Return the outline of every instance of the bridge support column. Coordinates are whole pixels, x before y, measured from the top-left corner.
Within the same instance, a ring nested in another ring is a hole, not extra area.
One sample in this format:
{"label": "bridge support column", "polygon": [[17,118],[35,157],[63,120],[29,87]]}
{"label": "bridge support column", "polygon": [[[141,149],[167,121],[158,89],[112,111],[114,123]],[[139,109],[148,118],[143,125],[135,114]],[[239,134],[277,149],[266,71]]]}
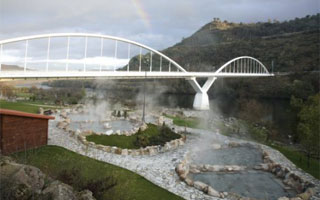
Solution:
{"label": "bridge support column", "polygon": [[191,77],[193,78],[187,79],[188,81],[194,89],[195,89],[196,93],[193,104],[193,108],[197,110],[208,110],[210,109],[209,102],[209,98],[207,94],[207,92],[210,88],[213,83],[216,79],[216,77],[209,77],[203,86],[201,87],[197,81],[195,77]]}

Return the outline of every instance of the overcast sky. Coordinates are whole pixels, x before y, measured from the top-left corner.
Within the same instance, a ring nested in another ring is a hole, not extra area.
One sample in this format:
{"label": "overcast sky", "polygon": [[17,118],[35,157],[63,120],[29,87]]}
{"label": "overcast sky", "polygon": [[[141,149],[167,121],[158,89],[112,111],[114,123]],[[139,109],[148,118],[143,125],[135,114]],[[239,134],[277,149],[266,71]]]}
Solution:
{"label": "overcast sky", "polygon": [[[319,13],[319,0],[156,0],[35,0],[0,0],[0,40],[21,36],[47,33],[70,32],[96,33],[126,38],[146,45],[158,50],[169,47],[180,41],[183,37],[187,37],[216,17],[233,22],[250,22],[267,21],[268,19],[287,20]],[[81,39],[72,39],[70,46],[69,64],[82,68],[79,63],[87,62],[96,66],[99,62],[110,68],[125,65],[129,60],[126,46],[119,47],[115,58],[114,43],[106,43],[102,58],[99,52],[100,43],[91,39],[88,43],[88,53],[86,61],[84,61],[84,38]],[[46,55],[47,43],[43,40],[41,44],[36,41],[30,41],[27,59],[24,58],[25,52],[25,43],[21,43],[16,46],[7,45],[3,48],[2,63],[23,66],[26,59],[30,69],[43,68],[44,62],[48,60]],[[49,61],[51,65],[65,67],[62,63],[66,63],[66,56],[67,48],[66,37],[51,42]],[[138,49],[131,51],[131,57],[138,54]]]}
{"label": "overcast sky", "polygon": [[209,22],[215,17],[225,20],[236,22],[249,22],[266,21],[270,19],[286,20],[313,14],[319,12],[319,0],[160,0],[156,1],[152,0],[0,0],[0,40],[20,36],[45,33],[58,32],[83,32],[98,33],[122,37],[143,43],[157,49],[162,49],[172,45],[178,42],[184,37],[189,36],[203,25]]}

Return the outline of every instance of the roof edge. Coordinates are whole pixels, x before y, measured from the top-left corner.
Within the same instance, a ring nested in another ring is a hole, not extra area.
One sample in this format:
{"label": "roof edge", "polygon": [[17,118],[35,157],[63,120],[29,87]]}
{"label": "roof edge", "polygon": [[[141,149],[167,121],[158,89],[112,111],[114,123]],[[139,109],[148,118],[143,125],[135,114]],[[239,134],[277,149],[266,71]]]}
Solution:
{"label": "roof edge", "polygon": [[34,118],[43,119],[55,119],[55,117],[54,116],[50,116],[38,114],[29,113],[20,111],[5,109],[0,109],[0,115],[8,115],[24,117]]}

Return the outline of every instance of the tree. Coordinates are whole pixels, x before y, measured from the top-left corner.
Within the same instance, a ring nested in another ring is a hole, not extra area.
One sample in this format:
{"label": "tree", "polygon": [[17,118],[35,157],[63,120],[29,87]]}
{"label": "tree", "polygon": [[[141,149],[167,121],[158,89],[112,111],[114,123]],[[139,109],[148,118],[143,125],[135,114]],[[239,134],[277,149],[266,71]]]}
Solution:
{"label": "tree", "polygon": [[262,123],[263,121],[263,117],[265,116],[266,112],[266,111],[262,104],[257,101],[258,100],[252,99],[240,98],[239,102],[238,100],[240,106],[239,113],[239,118],[240,118],[255,124]]}
{"label": "tree", "polygon": [[16,96],[14,91],[14,87],[10,85],[2,84],[0,85],[1,95],[8,98],[9,99],[15,98]]}
{"label": "tree", "polygon": [[320,127],[319,129],[320,109],[320,93],[317,94],[309,97],[307,101],[302,103],[298,100],[295,100],[297,104],[300,103],[300,112],[298,113],[298,117],[299,121],[297,130],[298,130],[299,141],[304,148],[306,152],[308,159],[308,168],[310,165],[310,158],[314,156],[319,157],[320,149],[319,151],[320,143],[320,139],[319,135]]}

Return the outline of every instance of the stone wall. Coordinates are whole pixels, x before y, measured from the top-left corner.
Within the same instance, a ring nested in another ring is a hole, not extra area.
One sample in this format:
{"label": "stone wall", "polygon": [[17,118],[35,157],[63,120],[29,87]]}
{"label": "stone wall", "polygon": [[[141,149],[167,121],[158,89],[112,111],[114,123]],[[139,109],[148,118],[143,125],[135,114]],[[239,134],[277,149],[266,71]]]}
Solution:
{"label": "stone wall", "polygon": [[164,146],[159,145],[155,146],[148,146],[144,148],[136,149],[123,149],[119,147],[112,146],[108,146],[97,144],[93,142],[90,142],[86,140],[86,136],[92,134],[89,132],[85,132],[77,135],[74,131],[70,130],[69,129],[69,133],[76,137],[80,142],[89,147],[92,147],[106,152],[111,153],[122,155],[130,155],[134,156],[145,155],[156,155],[156,154],[168,151],[175,149],[184,144],[186,140],[186,136],[181,134],[181,138],[166,142]]}

